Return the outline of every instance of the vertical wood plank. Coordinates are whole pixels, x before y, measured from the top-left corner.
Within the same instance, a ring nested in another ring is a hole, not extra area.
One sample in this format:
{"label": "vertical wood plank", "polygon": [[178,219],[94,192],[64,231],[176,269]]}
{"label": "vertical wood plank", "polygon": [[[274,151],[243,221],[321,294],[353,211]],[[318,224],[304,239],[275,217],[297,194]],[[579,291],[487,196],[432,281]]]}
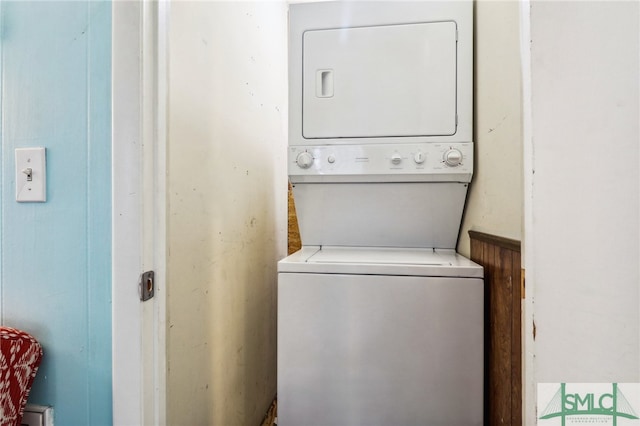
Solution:
{"label": "vertical wood plank", "polygon": [[485,425],[518,425],[522,423],[521,335],[521,289],[520,285],[521,267],[519,242],[476,232],[470,230],[471,242],[471,259],[484,267],[485,287]]}
{"label": "vertical wood plank", "polygon": [[522,307],[521,268],[521,252],[511,251],[511,272],[513,276],[512,309],[513,313],[512,318],[512,346],[511,350],[512,366],[511,396],[512,400],[511,407],[512,412],[511,417],[511,424],[516,425],[522,424],[522,344],[521,311]]}
{"label": "vertical wood plank", "polygon": [[288,254],[292,254],[301,249],[301,241],[295,206],[295,202],[293,197],[293,193],[291,183],[289,183],[288,186]]}
{"label": "vertical wood plank", "polygon": [[496,421],[500,424],[504,418],[504,395],[499,386],[505,379],[501,371],[503,359],[500,343],[500,332],[504,327],[502,319],[504,315],[502,309],[504,305],[499,294],[499,288],[495,286],[497,278],[496,274],[499,269],[499,258],[497,246],[485,243],[485,251],[487,255],[485,259],[488,274],[486,276],[489,295],[488,316],[489,314],[489,344],[488,348],[489,368],[489,377],[488,381],[489,391],[489,407],[492,418],[492,421]]}
{"label": "vertical wood plank", "polygon": [[484,243],[480,241],[475,239],[471,239],[470,241],[471,249],[471,253],[470,258],[475,262],[481,264],[483,263],[483,251]]}
{"label": "vertical wood plank", "polygon": [[497,419],[502,425],[511,421],[511,386],[503,386],[504,383],[511,383],[511,330],[512,308],[511,298],[512,289],[509,264],[510,257],[507,251],[494,245],[492,248],[495,254],[495,268],[491,285],[494,303],[492,313],[494,320],[492,331],[492,338],[493,344],[491,349],[494,357],[494,374],[491,386],[496,397],[494,403]]}

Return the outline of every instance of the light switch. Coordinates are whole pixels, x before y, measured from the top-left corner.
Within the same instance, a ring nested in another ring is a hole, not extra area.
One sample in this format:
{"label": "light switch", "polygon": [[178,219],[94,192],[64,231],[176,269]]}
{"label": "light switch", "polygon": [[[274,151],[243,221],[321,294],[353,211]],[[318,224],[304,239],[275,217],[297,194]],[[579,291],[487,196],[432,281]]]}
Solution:
{"label": "light switch", "polygon": [[44,147],[37,147],[35,148],[19,148],[15,149],[15,163],[16,201],[21,202],[46,202],[46,156]]}

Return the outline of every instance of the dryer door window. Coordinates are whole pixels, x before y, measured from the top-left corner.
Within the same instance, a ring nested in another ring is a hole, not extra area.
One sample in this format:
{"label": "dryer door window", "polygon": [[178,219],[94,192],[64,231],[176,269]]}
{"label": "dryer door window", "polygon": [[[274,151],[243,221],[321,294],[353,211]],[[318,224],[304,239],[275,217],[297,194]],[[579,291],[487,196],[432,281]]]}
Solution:
{"label": "dryer door window", "polygon": [[360,138],[451,135],[456,133],[456,65],[457,29],[454,21],[307,31],[303,37],[303,134],[305,138]]}

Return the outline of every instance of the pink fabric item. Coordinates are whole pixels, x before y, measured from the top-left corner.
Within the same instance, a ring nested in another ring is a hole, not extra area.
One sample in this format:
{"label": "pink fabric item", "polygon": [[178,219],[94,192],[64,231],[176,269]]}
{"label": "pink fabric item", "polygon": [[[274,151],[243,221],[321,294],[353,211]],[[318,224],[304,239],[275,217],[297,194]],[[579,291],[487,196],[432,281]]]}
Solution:
{"label": "pink fabric item", "polygon": [[20,426],[24,410],[31,387],[43,355],[42,347],[31,335],[19,330],[7,327],[0,327],[0,426]]}

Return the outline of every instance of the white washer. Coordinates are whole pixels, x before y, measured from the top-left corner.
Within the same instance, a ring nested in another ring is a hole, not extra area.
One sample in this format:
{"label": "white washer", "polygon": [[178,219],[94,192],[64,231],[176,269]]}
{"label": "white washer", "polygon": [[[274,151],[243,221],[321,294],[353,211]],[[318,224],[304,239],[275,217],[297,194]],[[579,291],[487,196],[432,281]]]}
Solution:
{"label": "white washer", "polygon": [[473,6],[471,2],[360,2],[306,3],[290,4],[289,119],[288,173],[292,181],[303,249],[278,262],[278,426],[382,425],[475,426],[483,423],[483,268],[454,252],[468,188],[473,173],[472,110],[472,60]]}
{"label": "white washer", "polygon": [[278,303],[278,425],[381,425],[438,425],[461,426],[482,425],[483,418],[483,268],[450,250],[344,247],[307,247],[279,262]]}

